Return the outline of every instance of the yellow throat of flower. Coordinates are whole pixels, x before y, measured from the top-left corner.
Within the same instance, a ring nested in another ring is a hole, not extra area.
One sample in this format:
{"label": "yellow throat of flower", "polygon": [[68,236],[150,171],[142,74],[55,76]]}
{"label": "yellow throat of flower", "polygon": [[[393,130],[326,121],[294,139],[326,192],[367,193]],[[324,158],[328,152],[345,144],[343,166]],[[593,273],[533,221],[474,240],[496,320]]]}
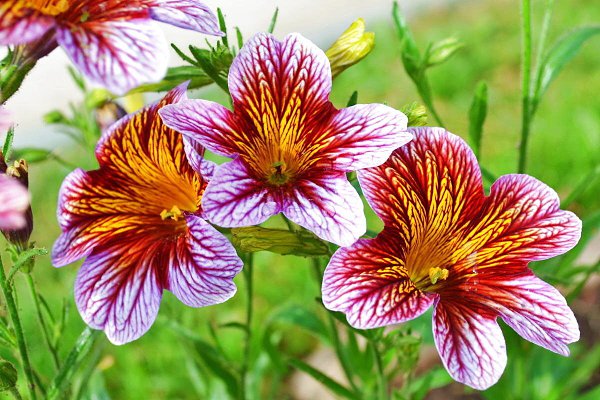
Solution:
{"label": "yellow throat of flower", "polygon": [[162,220],[173,219],[174,221],[178,221],[183,218],[183,212],[175,205],[170,209],[172,210],[168,210],[164,209],[160,214],[160,216]]}
{"label": "yellow throat of flower", "polygon": [[26,8],[34,9],[44,14],[54,16],[63,13],[69,9],[70,5],[70,0],[22,0],[23,7]]}

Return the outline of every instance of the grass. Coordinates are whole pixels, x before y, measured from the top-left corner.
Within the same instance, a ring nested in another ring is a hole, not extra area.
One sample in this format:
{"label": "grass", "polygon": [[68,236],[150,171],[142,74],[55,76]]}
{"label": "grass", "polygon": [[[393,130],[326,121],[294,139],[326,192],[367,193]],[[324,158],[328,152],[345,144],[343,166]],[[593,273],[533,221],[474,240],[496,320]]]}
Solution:
{"label": "grass", "polygon": [[[477,81],[485,80],[490,88],[490,101],[484,136],[482,163],[497,175],[516,171],[516,149],[519,139],[519,52],[518,7],[516,1],[465,1],[421,15],[410,23],[421,48],[429,41],[457,36],[466,46],[448,62],[430,71],[437,106],[450,131],[465,137],[467,132],[467,113]],[[550,89],[542,103],[533,128],[528,172],[556,189],[563,198],[581,181],[588,171],[600,164],[600,98],[597,94],[600,83],[600,55],[597,38],[583,50]],[[104,337],[99,342],[102,376],[96,374],[90,384],[96,393],[108,392],[115,399],[172,399],[199,398],[191,388],[200,384],[191,378],[186,360],[189,351],[180,338],[160,321],[140,340],[121,347],[111,346]],[[383,102],[398,108],[419,98],[399,62],[399,48],[390,19],[369,24],[377,36],[377,47],[367,59],[342,74],[335,84],[332,99],[337,106],[343,107],[354,90],[358,90],[360,103]],[[260,254],[256,263],[256,326],[262,326],[274,309],[302,304],[316,310],[319,290],[306,259]],[[60,354],[64,357],[84,326],[73,304],[72,291],[77,265],[54,270],[46,256],[37,261],[35,278],[54,313],[58,314],[65,298],[69,309]],[[60,183],[69,171],[53,163],[31,167],[31,186],[34,193],[34,210],[36,218],[34,237],[38,245],[50,248],[59,231],[55,217],[56,199]],[[244,301],[242,277],[235,278],[241,292],[226,304],[197,310],[188,309],[169,293],[165,293],[159,319],[175,320],[205,339],[209,336],[208,326],[243,320]],[[550,38],[556,38],[567,28],[600,20],[600,9],[594,0],[584,0],[574,7],[567,1],[557,1]],[[33,315],[25,314],[25,329],[29,334],[33,363],[39,367],[42,376],[52,376],[52,367]],[[285,328],[282,337],[283,349],[292,354],[303,355],[315,348],[316,340],[308,334]],[[600,180],[591,183],[572,207],[584,217],[600,209]],[[218,338],[232,359],[240,359],[242,333],[230,328]],[[19,281],[19,305],[28,312],[33,309],[28,294],[22,290],[25,286]],[[66,149],[65,156],[83,166],[91,163],[71,149]],[[222,95],[211,90],[200,93],[203,97],[223,99]],[[380,225],[371,212],[369,222],[375,227]],[[0,350],[0,356],[13,359],[5,350]],[[541,2],[535,3],[538,16]],[[257,337],[255,345],[261,347]]]}

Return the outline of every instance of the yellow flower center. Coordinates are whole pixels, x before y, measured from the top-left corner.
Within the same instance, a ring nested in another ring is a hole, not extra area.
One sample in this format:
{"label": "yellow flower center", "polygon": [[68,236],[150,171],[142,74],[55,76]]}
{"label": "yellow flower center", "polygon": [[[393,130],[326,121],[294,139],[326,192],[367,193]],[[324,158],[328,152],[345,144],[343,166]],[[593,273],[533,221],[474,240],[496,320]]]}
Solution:
{"label": "yellow flower center", "polygon": [[54,16],[63,13],[69,9],[70,5],[70,0],[22,0],[22,7],[36,10],[44,14]]}
{"label": "yellow flower center", "polygon": [[173,219],[174,221],[178,221],[183,218],[183,213],[178,206],[174,205],[171,209],[171,210],[164,209],[160,214],[160,216],[163,221],[169,219]]}
{"label": "yellow flower center", "polygon": [[440,284],[440,281],[446,281],[449,275],[449,270],[445,268],[436,267],[432,267],[427,270],[423,269],[418,269],[416,275],[412,275],[411,279],[413,283],[419,290],[427,292],[435,292],[435,287]]}

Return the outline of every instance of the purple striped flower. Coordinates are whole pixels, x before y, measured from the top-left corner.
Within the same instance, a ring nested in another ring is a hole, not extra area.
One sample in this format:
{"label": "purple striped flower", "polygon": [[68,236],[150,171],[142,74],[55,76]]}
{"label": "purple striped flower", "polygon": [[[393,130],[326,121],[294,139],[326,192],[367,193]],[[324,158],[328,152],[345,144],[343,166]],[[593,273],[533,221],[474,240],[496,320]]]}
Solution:
{"label": "purple striped flower", "polygon": [[346,178],[346,172],[379,165],[384,162],[393,150],[411,140],[412,136],[406,130],[407,118],[400,112],[381,104],[357,105],[339,110],[329,101],[332,81],[329,61],[323,51],[299,34],[292,34],[279,41],[269,34],[258,34],[245,45],[232,63],[228,79],[234,111],[216,103],[203,100],[187,100],[164,108],[159,112],[166,125],[181,132],[185,137],[217,154],[232,158],[231,162],[219,166],[203,197],[203,207],[208,219],[222,227],[240,227],[260,224],[273,215],[281,212],[292,221],[314,232],[317,236],[340,245],[350,245],[366,231],[366,222],[360,197]]}
{"label": "purple striped flower", "polygon": [[224,302],[235,294],[236,288],[232,280],[242,267],[242,263],[229,241],[205,220],[200,203],[208,181],[212,175],[213,165],[197,156],[202,150],[196,147],[193,153],[180,134],[164,126],[157,113],[161,106],[179,101],[184,95],[186,89],[181,85],[167,94],[161,101],[119,121],[103,135],[96,149],[99,169],[92,171],[75,170],[65,180],[59,194],[58,218],[62,233],[54,246],[52,255],[54,266],[63,266],[83,257],[87,257],[80,270],[75,285],[76,304],[85,322],[92,328],[103,329],[111,342],[121,344],[137,339],[149,329],[157,315],[163,291],[168,289],[181,301],[190,307],[201,307]]}
{"label": "purple striped flower", "polygon": [[568,344],[579,339],[578,325],[563,296],[553,287],[536,277],[528,266],[529,261],[543,260],[566,252],[579,241],[582,223],[572,212],[560,210],[558,195],[543,183],[527,175],[507,175],[499,178],[491,187],[489,196],[485,196],[479,167],[473,153],[462,139],[440,128],[410,129],[416,137],[412,142],[398,150],[381,166],[359,172],[359,182],[368,201],[386,226],[375,239],[361,239],[352,246],[340,249],[335,253],[325,271],[322,290],[324,305],[331,310],[345,312],[352,327],[366,329],[400,323],[417,317],[433,306],[433,337],[445,367],[454,379],[478,389],[486,389],[499,379],[507,363],[504,338],[497,322],[499,317],[525,339],[559,354],[568,355]]}
{"label": "purple striped flower", "polygon": [[212,35],[221,35],[215,15],[201,1],[195,0],[5,0],[0,6],[0,45],[30,44],[38,53],[37,58],[45,55],[59,45],[63,48],[80,71],[91,80],[104,86],[116,94],[122,94],[141,83],[156,81],[163,77],[167,69],[168,47],[164,37],[153,21],[158,21]]}

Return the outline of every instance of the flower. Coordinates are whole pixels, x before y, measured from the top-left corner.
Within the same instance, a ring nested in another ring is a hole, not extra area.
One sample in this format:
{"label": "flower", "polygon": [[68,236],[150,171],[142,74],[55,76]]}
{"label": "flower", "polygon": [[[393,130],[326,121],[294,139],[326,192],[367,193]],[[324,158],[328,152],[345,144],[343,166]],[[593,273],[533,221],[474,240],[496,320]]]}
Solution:
{"label": "flower", "polygon": [[194,152],[179,134],[163,125],[157,113],[160,107],[177,101],[184,96],[185,88],[181,86],[172,90],[158,103],[119,121],[101,137],[96,152],[100,169],[93,171],[74,170],[64,181],[59,196],[58,218],[62,233],[54,246],[52,255],[54,266],[63,266],[83,257],[87,257],[80,270],[75,285],[76,304],[85,322],[94,329],[103,329],[111,342],[121,344],[137,339],[147,331],[156,317],[163,290],[169,290],[187,306],[200,307],[223,302],[234,295],[236,288],[231,279],[242,269],[242,263],[232,246],[224,236],[204,220],[200,202],[214,165],[198,157],[202,150],[196,147]]}
{"label": "flower", "polygon": [[504,175],[492,185],[489,196],[485,196],[480,172],[475,156],[462,139],[440,128],[411,128],[415,138],[410,144],[398,150],[381,166],[359,172],[359,181],[369,203],[386,226],[375,239],[360,239],[352,247],[340,249],[335,253],[325,271],[322,290],[324,303],[327,309],[344,312],[351,326],[363,329],[400,323],[417,317],[433,305],[433,328],[435,343],[446,368],[454,379],[477,389],[486,389],[498,380],[507,364],[504,338],[496,320],[499,316],[523,338],[562,355],[569,355],[567,344],[579,339],[578,325],[563,296],[554,288],[536,277],[528,267],[528,262],[546,259],[566,252],[578,242],[581,232],[581,222],[573,213],[560,210],[558,196],[550,187],[527,175]]}
{"label": "flower", "polygon": [[4,174],[0,174],[0,229],[4,232],[20,229],[26,226],[26,213],[29,207],[30,197],[26,188],[17,180]]}
{"label": "flower", "polygon": [[333,77],[335,77],[346,69],[362,60],[371,52],[375,44],[375,34],[372,32],[365,32],[365,24],[364,19],[360,18],[353,22],[348,28],[332,45],[325,53],[330,62]]}
{"label": "flower", "polygon": [[[3,156],[0,152],[0,172],[4,173],[7,177],[13,178],[19,182],[22,188],[14,189],[11,195],[13,198],[12,202],[14,208],[18,204],[18,226],[11,228],[3,228],[2,232],[8,241],[22,250],[28,248],[29,239],[33,230],[33,213],[30,204],[30,196],[28,192],[29,182],[29,174],[27,162],[23,159],[14,161],[11,165],[7,165],[4,160]],[[20,208],[24,204],[28,205],[23,212]],[[23,194],[23,188],[26,194],[25,198]],[[25,222],[22,222],[23,218]]]}
{"label": "flower", "polygon": [[215,15],[200,1],[196,0],[51,0],[6,0],[0,7],[0,45],[14,45],[29,44],[33,50],[35,59],[42,57],[59,45],[63,48],[79,70],[91,80],[104,86],[116,94],[122,94],[141,83],[157,81],[163,77],[167,69],[168,47],[164,38],[152,20],[158,21],[212,35],[221,35]]}
{"label": "flower", "polygon": [[358,105],[337,111],[328,98],[331,88],[331,73],[328,59],[320,49],[299,34],[292,34],[279,41],[269,34],[258,34],[245,45],[232,63],[228,80],[234,108],[233,112],[217,103],[201,100],[187,100],[163,108],[159,113],[166,125],[181,132],[185,137],[217,154],[233,158],[234,160],[219,166],[202,199],[203,210],[210,221],[224,227],[240,227],[260,224],[272,215],[282,212],[288,218],[326,240],[342,245],[349,245],[366,231],[366,223],[361,199],[346,178],[345,172],[382,164],[394,149],[408,142],[412,137],[406,130],[406,117],[398,111],[380,104]]}

